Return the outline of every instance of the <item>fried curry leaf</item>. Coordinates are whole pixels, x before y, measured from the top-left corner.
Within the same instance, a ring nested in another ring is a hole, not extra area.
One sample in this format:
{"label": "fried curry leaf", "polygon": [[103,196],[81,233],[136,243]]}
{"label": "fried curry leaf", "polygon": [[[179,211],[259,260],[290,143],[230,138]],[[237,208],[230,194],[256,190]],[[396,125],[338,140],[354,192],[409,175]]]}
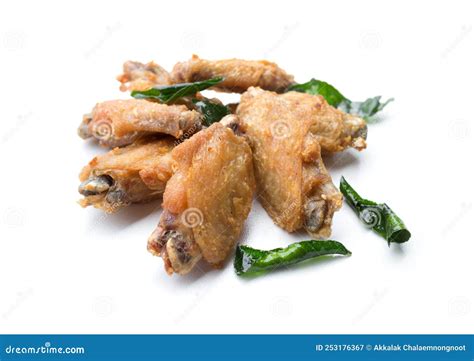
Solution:
{"label": "fried curry leaf", "polygon": [[305,83],[299,84],[295,84],[289,87],[287,91],[295,91],[302,92],[314,95],[322,95],[331,106],[338,107],[342,103],[348,100],[338,91],[338,90],[328,83],[323,81],[317,80],[313,78],[309,81]]}
{"label": "fried curry leaf", "polygon": [[363,118],[369,122],[372,120],[374,115],[382,110],[389,102],[393,101],[393,98],[388,99],[385,103],[380,101],[381,97],[379,96],[369,98],[362,102],[353,102],[344,96],[332,85],[326,82],[314,79],[302,84],[295,84],[289,87],[287,91],[295,91],[302,92],[314,95],[322,95],[329,104],[343,111]]}
{"label": "fried curry leaf", "polygon": [[279,248],[271,250],[260,250],[242,245],[237,247],[234,263],[234,268],[237,275],[252,274],[257,274],[265,271],[269,271],[301,262],[313,258],[326,255],[351,255],[351,252],[345,248],[342,244],[336,241],[308,240],[294,243],[285,248]]}
{"label": "fried curry leaf", "polygon": [[193,102],[199,112],[203,114],[203,122],[209,127],[212,123],[220,121],[223,117],[231,113],[228,107],[224,105],[214,102],[208,99],[193,99]]}
{"label": "fried curry leaf", "polygon": [[356,102],[346,101],[340,104],[337,108],[347,113],[353,114],[363,118],[367,121],[373,120],[373,116],[377,113],[381,111],[387,104],[394,100],[392,97],[385,102],[380,102],[381,96],[377,96],[372,98],[369,98],[362,102]]}
{"label": "fried curry leaf", "polygon": [[164,103],[170,103],[182,97],[187,96],[193,95],[200,91],[204,90],[213,86],[223,81],[223,77],[217,77],[211,79],[190,83],[183,83],[164,86],[153,87],[153,88],[143,91],[139,91],[135,90],[131,92],[131,96],[138,99],[156,99]]}
{"label": "fried curry leaf", "polygon": [[410,239],[411,235],[401,219],[391,210],[387,204],[383,203],[380,204],[363,198],[351,187],[344,177],[341,177],[340,185],[340,189],[349,205],[357,214],[363,223],[372,229],[381,236],[387,240],[389,245],[391,242],[400,243],[406,242]]}

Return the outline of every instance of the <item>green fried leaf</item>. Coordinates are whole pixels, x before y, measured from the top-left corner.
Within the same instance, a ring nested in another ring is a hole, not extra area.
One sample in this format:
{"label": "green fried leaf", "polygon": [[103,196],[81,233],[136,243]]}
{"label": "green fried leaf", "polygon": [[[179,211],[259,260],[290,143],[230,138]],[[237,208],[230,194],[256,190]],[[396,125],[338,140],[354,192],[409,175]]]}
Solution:
{"label": "green fried leaf", "polygon": [[352,253],[344,247],[341,243],[334,241],[308,240],[294,243],[285,248],[279,248],[267,251],[255,249],[247,246],[242,245],[237,247],[234,263],[234,269],[238,275],[251,274],[257,274],[266,271],[271,271],[275,269],[294,264],[313,258],[326,255],[349,255]]}
{"label": "green fried leaf", "polygon": [[164,103],[171,103],[182,97],[193,95],[200,91],[207,89],[223,81],[223,77],[217,77],[215,78],[197,82],[189,83],[183,83],[164,86],[153,87],[153,88],[143,91],[139,91],[135,90],[131,92],[131,96],[138,99],[156,99]]}
{"label": "green fried leaf", "polygon": [[208,99],[193,99],[193,102],[199,112],[203,114],[203,122],[209,127],[212,123],[220,121],[223,117],[231,113],[228,107],[224,105],[214,102]]}
{"label": "green fried leaf", "polygon": [[379,96],[369,98],[362,102],[354,102],[348,99],[333,86],[326,82],[314,79],[312,79],[308,82],[300,84],[295,84],[289,87],[286,91],[295,91],[302,92],[314,95],[322,95],[329,104],[343,111],[363,118],[369,122],[373,119],[374,115],[379,112],[390,102],[394,100],[392,97],[385,102],[380,101],[381,97]]}
{"label": "green fried leaf", "polygon": [[408,241],[411,235],[401,219],[395,214],[387,204],[383,203],[380,204],[363,198],[351,187],[344,177],[341,177],[340,185],[340,189],[349,205],[357,214],[363,223],[372,229],[381,236],[387,240],[390,246],[390,242],[401,243]]}

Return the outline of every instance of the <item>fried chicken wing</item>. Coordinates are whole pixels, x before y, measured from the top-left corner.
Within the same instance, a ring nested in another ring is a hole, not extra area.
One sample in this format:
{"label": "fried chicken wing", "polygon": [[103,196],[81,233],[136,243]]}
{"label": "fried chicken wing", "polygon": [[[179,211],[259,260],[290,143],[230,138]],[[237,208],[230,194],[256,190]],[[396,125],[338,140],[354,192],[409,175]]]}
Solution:
{"label": "fried chicken wing", "polygon": [[123,91],[132,91],[134,90],[141,91],[149,89],[154,86],[167,85],[171,84],[171,78],[168,72],[156,63],[152,62],[145,64],[133,61],[128,61],[123,64],[123,73],[116,78],[121,83],[120,90]]}
{"label": "fried chicken wing", "polygon": [[190,135],[197,131],[201,128],[202,115],[194,110],[190,110],[184,105],[167,105],[141,99],[129,99],[127,100],[115,100],[98,103],[94,108],[91,114],[85,115],[78,131],[79,136],[85,139],[91,137],[98,139],[99,143],[104,146],[112,147],[123,146],[131,143],[141,137],[154,134],[166,134],[174,137],[179,138],[186,134]]}
{"label": "fried chicken wing", "polygon": [[263,114],[268,113],[275,117],[278,109],[284,110],[288,117],[294,116],[295,122],[303,122],[310,121],[311,125],[311,133],[315,136],[321,147],[323,153],[327,153],[338,152],[350,147],[361,150],[366,148],[367,126],[365,121],[361,118],[343,112],[329,105],[325,99],[321,96],[291,91],[281,95],[257,88],[252,88],[242,96],[239,108],[241,113]]}
{"label": "fried chicken wing", "polygon": [[281,95],[256,88],[251,88],[242,95],[237,111],[240,122],[240,128],[248,139],[253,152],[254,166],[258,192],[262,204],[275,223],[286,230],[292,232],[304,227],[315,238],[330,236],[333,213],[342,206],[342,196],[332,182],[331,178],[324,165],[321,157],[319,111],[323,111],[324,120],[333,112],[322,98],[316,97],[314,101],[309,101],[297,93],[292,92]]}
{"label": "fried chicken wing", "polygon": [[168,182],[165,190],[163,206],[164,210],[157,227],[148,240],[148,249],[152,254],[163,257],[167,273],[187,274],[201,258],[216,267],[220,267],[231,251],[237,241],[250,210],[255,186],[251,150],[244,138],[234,134],[231,129],[219,123],[215,123],[208,128],[201,131],[179,145],[172,152],[174,174]]}
{"label": "fried chicken wing", "polygon": [[281,92],[294,82],[293,76],[288,74],[274,63],[265,60],[257,61],[253,61],[237,59],[230,59],[213,61],[201,59],[195,54],[191,59],[185,62],[180,62],[175,65],[171,74],[172,81],[176,83],[200,81],[220,76],[224,77],[224,81],[212,89],[220,91],[242,93],[252,86],[257,86],[263,89],[271,90]]}
{"label": "fried chicken wing", "polygon": [[170,157],[175,141],[172,137],[164,139],[152,140],[148,142],[138,142],[123,148],[116,148],[103,155],[95,157],[88,165],[84,167],[80,175],[79,193],[85,197],[78,202],[84,207],[91,205],[108,213],[112,213],[132,203],[139,203],[148,201],[158,198],[163,194],[166,183],[172,174]]}

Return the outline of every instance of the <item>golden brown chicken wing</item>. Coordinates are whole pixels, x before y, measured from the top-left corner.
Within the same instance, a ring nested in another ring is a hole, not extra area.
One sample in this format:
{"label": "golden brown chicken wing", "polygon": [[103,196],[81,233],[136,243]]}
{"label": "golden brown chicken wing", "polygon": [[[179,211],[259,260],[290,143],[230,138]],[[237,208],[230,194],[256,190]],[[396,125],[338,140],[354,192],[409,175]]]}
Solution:
{"label": "golden brown chicken wing", "polygon": [[123,73],[116,78],[121,83],[120,90],[123,91],[132,91],[134,90],[141,91],[149,89],[154,86],[167,85],[171,84],[171,78],[168,72],[156,63],[152,62],[145,64],[133,61],[126,61],[123,66]]}
{"label": "golden brown chicken wing", "polygon": [[101,145],[111,147],[123,146],[131,143],[141,137],[154,134],[167,134],[179,139],[184,134],[192,134],[201,128],[202,115],[194,110],[190,110],[184,105],[168,105],[140,99],[129,99],[127,100],[115,100],[98,103],[94,108],[91,114],[85,115],[81,124],[78,130],[78,134],[85,139],[91,137],[98,139]]}
{"label": "golden brown chicken wing", "polygon": [[166,183],[171,176],[170,153],[175,143],[175,139],[167,138],[145,142],[138,142],[123,148],[116,148],[103,155],[96,157],[84,167],[80,175],[80,181],[79,192],[85,197],[78,202],[84,207],[92,205],[109,213],[112,213],[132,203],[146,202],[158,198],[163,194]]}
{"label": "golden brown chicken wing", "polygon": [[176,64],[171,74],[172,80],[175,83],[191,82],[204,80],[216,77],[224,77],[224,80],[212,89],[220,91],[241,93],[246,91],[250,86],[257,86],[263,89],[271,90],[281,92],[294,82],[293,76],[288,74],[274,63],[265,60],[257,61],[253,61],[237,59],[230,59],[213,61],[201,59],[195,54],[190,60]]}
{"label": "golden brown chicken wing", "polygon": [[219,123],[215,123],[208,128],[201,131],[175,148],[172,152],[174,174],[166,186],[163,205],[164,210],[157,227],[148,240],[148,250],[155,255],[163,257],[167,273],[187,274],[201,258],[216,267],[220,267],[231,251],[241,233],[244,222],[250,211],[255,184],[253,171],[251,150],[244,138],[235,135],[231,129]]}
{"label": "golden brown chicken wing", "polygon": [[251,87],[242,97],[237,112],[240,122],[240,128],[245,134],[252,148],[258,192],[262,204],[276,224],[288,231],[292,232],[304,227],[311,235],[317,238],[330,236],[333,213],[342,206],[342,196],[333,183],[321,159],[321,154],[318,111],[323,109],[325,118],[333,111],[325,109],[327,105],[324,100],[318,97],[312,102],[300,97],[299,93],[288,93],[281,95]]}
{"label": "golden brown chicken wing", "polygon": [[239,109],[242,114],[260,114],[269,113],[271,117],[277,117],[277,113],[283,110],[288,118],[293,117],[295,123],[301,122],[310,121],[312,133],[320,144],[323,153],[327,153],[338,152],[350,147],[361,150],[366,148],[367,126],[365,121],[361,118],[343,112],[329,105],[322,96],[290,91],[284,94],[278,94],[257,88],[252,88],[241,97]]}

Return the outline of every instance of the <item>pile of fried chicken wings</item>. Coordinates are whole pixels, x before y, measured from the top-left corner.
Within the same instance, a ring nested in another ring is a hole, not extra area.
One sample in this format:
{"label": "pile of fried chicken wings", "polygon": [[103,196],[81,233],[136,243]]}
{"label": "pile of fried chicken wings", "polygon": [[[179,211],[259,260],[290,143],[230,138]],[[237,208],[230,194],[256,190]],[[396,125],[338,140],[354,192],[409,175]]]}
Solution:
{"label": "pile of fried chicken wings", "polygon": [[[91,139],[112,150],[91,160],[80,173],[79,193],[84,197],[78,202],[84,207],[93,206],[110,214],[133,204],[163,198],[162,212],[157,226],[148,239],[148,251],[163,259],[167,274],[187,274],[201,259],[217,268],[221,268],[238,241],[255,195],[276,225],[289,232],[304,230],[317,240],[330,237],[333,214],[342,207],[343,197],[323,163],[322,155],[354,148],[360,151],[366,148],[367,126],[363,118],[330,105],[324,97],[290,89],[296,84],[292,76],[272,62],[234,59],[211,61],[194,56],[190,60],[176,64],[171,72],[152,62],[145,64],[127,60],[118,79],[121,91],[130,91],[134,97],[126,100],[109,100],[96,104],[92,111],[84,116],[78,130],[79,137]],[[208,99],[200,93],[207,88],[215,91],[241,93],[240,102],[226,106],[217,99]]]}

